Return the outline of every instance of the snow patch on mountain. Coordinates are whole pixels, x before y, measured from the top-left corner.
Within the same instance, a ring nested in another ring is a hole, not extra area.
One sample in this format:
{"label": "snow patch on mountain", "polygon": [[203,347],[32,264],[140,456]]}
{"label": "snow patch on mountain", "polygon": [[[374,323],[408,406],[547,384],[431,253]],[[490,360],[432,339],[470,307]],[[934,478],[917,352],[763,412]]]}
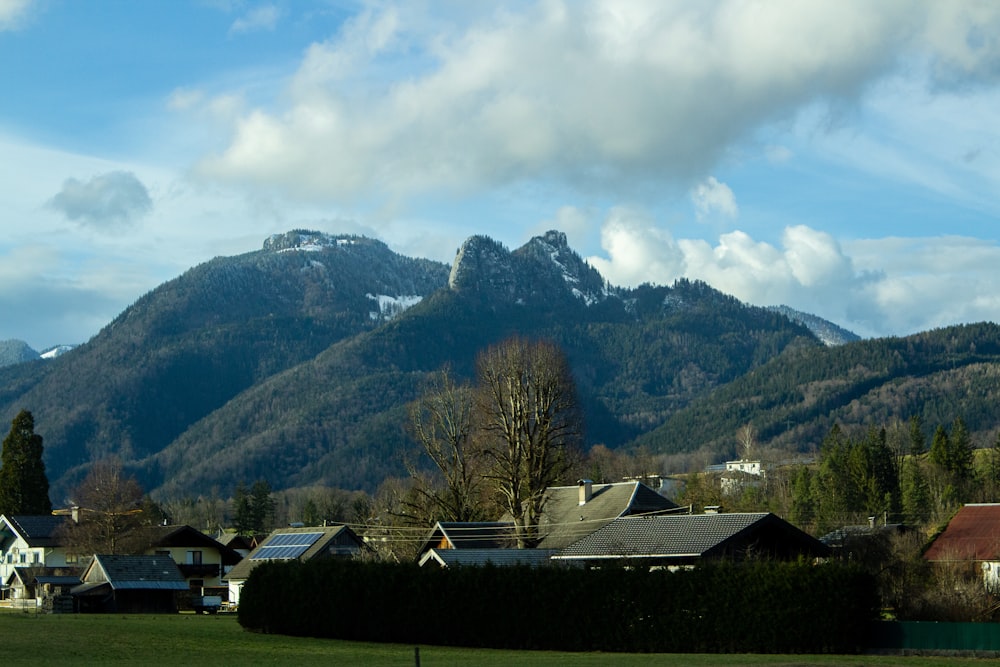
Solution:
{"label": "snow patch on mountain", "polygon": [[371,311],[368,316],[374,321],[388,321],[396,317],[421,301],[423,297],[419,295],[407,295],[401,296],[377,295],[368,293],[366,296],[374,301],[378,304],[378,311]]}

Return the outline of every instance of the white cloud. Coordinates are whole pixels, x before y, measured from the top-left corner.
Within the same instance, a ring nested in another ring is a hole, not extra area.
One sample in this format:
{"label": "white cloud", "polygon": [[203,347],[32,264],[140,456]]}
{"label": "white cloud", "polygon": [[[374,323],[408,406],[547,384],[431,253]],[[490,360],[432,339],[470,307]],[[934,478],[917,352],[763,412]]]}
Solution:
{"label": "white cloud", "polygon": [[588,260],[614,284],[635,285],[644,281],[668,285],[682,277],[701,280],[748,303],[762,306],[783,304],[818,315],[865,336],[902,335],[961,322],[987,320],[1000,322],[1000,295],[994,290],[996,267],[1000,265],[1000,243],[960,237],[924,239],[889,238],[854,241],[843,247],[831,235],[800,225],[785,229],[780,247],[757,241],[741,230],[721,235],[715,245],[696,239],[676,239],[639,212],[611,211],[602,229],[602,244],[608,257],[593,257]]}
{"label": "white cloud", "polygon": [[71,177],[65,181],[62,188],[48,203],[51,208],[60,212],[70,220],[79,222],[97,229],[116,229],[129,224],[150,211],[153,205],[146,186],[132,173],[124,171],[114,171],[93,177],[85,183]]}
{"label": "white cloud", "polygon": [[29,10],[34,0],[0,0],[0,31],[11,30],[19,28]]}
{"label": "white cloud", "polygon": [[734,194],[730,187],[724,183],[719,182],[715,177],[708,177],[694,188],[691,192],[691,196],[698,218],[703,219],[709,218],[717,213],[731,219],[738,217],[738,208]]}
{"label": "white cloud", "polygon": [[259,31],[271,31],[275,29],[281,17],[281,10],[277,7],[273,5],[263,5],[254,8],[239,18],[234,21],[230,28],[230,33],[235,34]]}
{"label": "white cloud", "polygon": [[686,273],[683,253],[669,232],[656,226],[655,221],[642,211],[620,207],[611,211],[601,229],[601,245],[609,257],[593,256],[586,260],[613,284],[626,285],[635,285],[645,282],[669,284]]}
{"label": "white cloud", "polygon": [[[686,189],[699,181],[736,141],[747,139],[762,125],[789,118],[808,105],[828,100],[853,101],[873,82],[895,69],[904,55],[948,48],[948,62],[971,59],[981,63],[993,56],[993,47],[955,54],[951,38],[932,39],[927,22],[945,12],[953,21],[955,34],[969,35],[982,17],[923,3],[789,2],[551,2],[479,16],[471,25],[457,26],[411,19],[413,6],[385,6],[347,23],[336,39],[310,47],[284,103],[277,109],[258,108],[240,116],[228,148],[202,161],[201,172],[222,180],[268,186],[319,199],[377,193],[388,196],[437,189],[463,190],[542,178],[608,191],[676,182]],[[414,61],[404,74],[387,80],[383,64],[399,64],[406,55]]]}

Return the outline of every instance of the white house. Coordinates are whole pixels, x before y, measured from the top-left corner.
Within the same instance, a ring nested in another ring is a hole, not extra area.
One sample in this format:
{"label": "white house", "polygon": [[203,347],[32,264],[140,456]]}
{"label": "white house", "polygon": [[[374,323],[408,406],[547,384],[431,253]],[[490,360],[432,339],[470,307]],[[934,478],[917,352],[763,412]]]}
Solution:
{"label": "white house", "polygon": [[13,576],[16,568],[71,568],[79,566],[77,556],[68,553],[59,543],[58,529],[71,519],[63,516],[43,515],[13,515],[9,517],[0,515],[0,583],[3,587],[2,597],[15,599],[25,594],[27,589],[15,584],[19,579]]}

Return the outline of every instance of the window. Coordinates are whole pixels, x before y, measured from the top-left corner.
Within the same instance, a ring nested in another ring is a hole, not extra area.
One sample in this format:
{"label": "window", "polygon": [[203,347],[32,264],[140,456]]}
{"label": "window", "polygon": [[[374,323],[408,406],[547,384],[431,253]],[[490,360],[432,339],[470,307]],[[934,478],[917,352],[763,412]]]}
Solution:
{"label": "window", "polygon": [[198,565],[202,564],[202,551],[198,550],[199,551],[187,551],[187,564],[194,564]]}

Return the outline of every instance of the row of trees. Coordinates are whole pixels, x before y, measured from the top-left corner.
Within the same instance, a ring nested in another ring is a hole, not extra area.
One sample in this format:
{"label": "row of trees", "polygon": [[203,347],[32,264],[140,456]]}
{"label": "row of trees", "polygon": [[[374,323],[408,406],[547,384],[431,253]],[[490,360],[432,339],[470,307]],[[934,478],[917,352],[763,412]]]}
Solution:
{"label": "row of trees", "polygon": [[778,455],[772,456],[766,477],[736,486],[738,493],[725,495],[716,479],[708,473],[688,475],[685,488],[678,495],[678,502],[696,505],[722,504],[729,509],[773,511],[816,533],[822,533],[848,524],[865,523],[873,516],[878,522],[904,522],[915,526],[946,522],[958,507],[967,502],[995,501],[1000,488],[1000,435],[988,446],[976,442],[960,416],[948,424],[936,424],[929,439],[928,431],[920,417],[914,416],[909,421],[848,431],[835,424],[825,437],[814,461],[800,464],[778,464]]}

